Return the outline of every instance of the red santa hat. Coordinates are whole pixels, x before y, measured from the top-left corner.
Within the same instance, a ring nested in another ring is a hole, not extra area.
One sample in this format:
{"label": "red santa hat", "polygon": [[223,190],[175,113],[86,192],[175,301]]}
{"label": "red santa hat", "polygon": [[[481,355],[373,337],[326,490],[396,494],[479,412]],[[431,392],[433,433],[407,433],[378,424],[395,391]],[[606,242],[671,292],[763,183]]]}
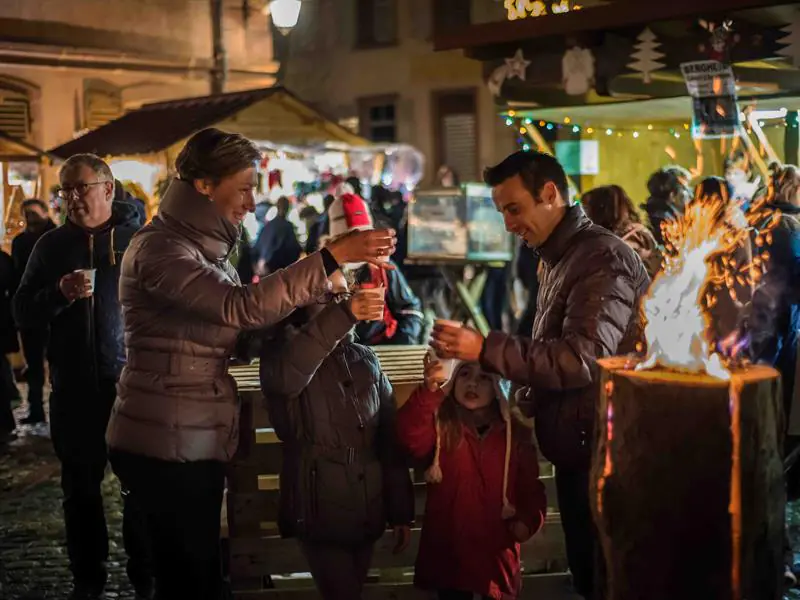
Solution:
{"label": "red santa hat", "polygon": [[352,231],[374,229],[373,222],[366,200],[351,191],[338,196],[328,209],[329,229],[329,239],[333,240]]}

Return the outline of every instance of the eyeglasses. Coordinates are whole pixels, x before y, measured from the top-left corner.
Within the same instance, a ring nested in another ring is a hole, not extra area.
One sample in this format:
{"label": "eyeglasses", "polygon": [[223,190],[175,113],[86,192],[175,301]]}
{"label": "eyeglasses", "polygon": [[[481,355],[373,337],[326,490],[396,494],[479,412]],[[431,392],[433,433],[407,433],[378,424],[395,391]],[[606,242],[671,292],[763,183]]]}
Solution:
{"label": "eyeglasses", "polygon": [[84,183],[82,182],[74,186],[65,186],[58,189],[57,193],[59,197],[66,200],[76,194],[80,197],[84,197],[89,191],[90,187],[110,182],[103,180],[89,183]]}

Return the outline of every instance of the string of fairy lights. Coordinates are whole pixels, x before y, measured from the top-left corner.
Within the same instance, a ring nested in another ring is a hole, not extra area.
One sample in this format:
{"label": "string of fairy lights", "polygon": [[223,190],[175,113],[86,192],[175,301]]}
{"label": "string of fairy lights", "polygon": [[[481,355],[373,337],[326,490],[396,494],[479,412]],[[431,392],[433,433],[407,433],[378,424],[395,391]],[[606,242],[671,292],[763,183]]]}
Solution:
{"label": "string of fairy lights", "polygon": [[[687,135],[691,140],[691,124],[687,122],[672,126],[648,124],[630,127],[592,125],[588,123],[581,125],[573,122],[571,118],[567,116],[560,122],[537,120],[531,117],[518,115],[514,110],[501,115],[507,127],[515,129],[517,133],[517,143],[525,151],[540,146],[532,135],[531,130],[537,127],[541,131],[561,131],[579,137],[583,135],[592,135],[621,138],[626,137],[638,139],[647,134],[654,133],[667,133],[677,139]],[[783,119],[768,123],[764,121],[759,121],[759,126],[763,128],[798,128],[797,118],[792,119]],[[751,128],[745,119],[743,123],[748,133],[751,133]]]}

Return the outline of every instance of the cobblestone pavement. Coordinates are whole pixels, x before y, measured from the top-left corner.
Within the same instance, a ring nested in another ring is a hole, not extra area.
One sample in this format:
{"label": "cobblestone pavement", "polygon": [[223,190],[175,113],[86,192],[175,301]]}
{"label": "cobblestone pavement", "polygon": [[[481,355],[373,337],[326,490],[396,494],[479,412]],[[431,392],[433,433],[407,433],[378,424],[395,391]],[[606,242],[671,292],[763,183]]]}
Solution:
{"label": "cobblestone pavement", "polygon": [[[0,447],[0,600],[53,600],[66,598],[71,590],[71,579],[65,547],[58,462],[54,455],[50,440],[39,432],[22,427],[20,437],[5,450]],[[121,531],[121,500],[117,481],[109,471],[103,486],[110,541],[109,580],[106,592],[109,599],[133,600],[134,596],[124,571],[125,559]],[[787,519],[797,561],[800,565],[800,501],[788,507]],[[784,600],[800,600],[800,588],[787,593]],[[14,411],[18,421],[27,411],[21,406]]]}
{"label": "cobblestone pavement", "polygon": [[[71,590],[71,579],[65,547],[58,460],[55,458],[50,439],[23,427],[19,438],[6,449],[0,449],[0,600],[46,600],[67,598]],[[128,584],[124,569],[125,559],[121,536],[121,502],[117,481],[109,472],[103,487],[110,539],[109,580],[106,594],[110,599],[132,600],[134,596]],[[15,411],[18,421],[26,413],[21,406]]]}

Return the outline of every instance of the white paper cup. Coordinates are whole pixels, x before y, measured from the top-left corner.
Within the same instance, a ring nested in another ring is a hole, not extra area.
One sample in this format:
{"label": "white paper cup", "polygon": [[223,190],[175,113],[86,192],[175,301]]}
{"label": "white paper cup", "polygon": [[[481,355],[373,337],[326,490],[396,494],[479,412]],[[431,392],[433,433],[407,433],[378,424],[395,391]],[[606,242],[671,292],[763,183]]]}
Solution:
{"label": "white paper cup", "polygon": [[96,269],[79,269],[74,272],[81,273],[86,281],[88,288],[90,294],[93,294],[95,287]]}
{"label": "white paper cup", "polygon": [[435,348],[429,348],[427,353],[431,362],[440,362],[446,374],[446,381],[442,385],[442,387],[446,386],[451,380],[454,374],[454,370],[457,363],[457,359],[440,359],[436,353]]}

